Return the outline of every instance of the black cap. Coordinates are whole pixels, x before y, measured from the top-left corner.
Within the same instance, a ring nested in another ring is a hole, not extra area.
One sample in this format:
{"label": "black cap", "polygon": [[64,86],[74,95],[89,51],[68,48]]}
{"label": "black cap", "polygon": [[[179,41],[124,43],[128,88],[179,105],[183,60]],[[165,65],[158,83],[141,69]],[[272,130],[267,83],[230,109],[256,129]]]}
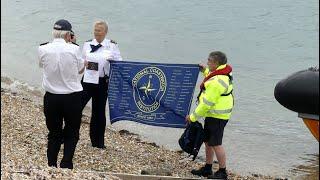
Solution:
{"label": "black cap", "polygon": [[72,27],[71,25],[67,20],[61,19],[62,20],[57,20],[59,21],[55,22],[53,29],[58,30],[60,30],[71,31]]}

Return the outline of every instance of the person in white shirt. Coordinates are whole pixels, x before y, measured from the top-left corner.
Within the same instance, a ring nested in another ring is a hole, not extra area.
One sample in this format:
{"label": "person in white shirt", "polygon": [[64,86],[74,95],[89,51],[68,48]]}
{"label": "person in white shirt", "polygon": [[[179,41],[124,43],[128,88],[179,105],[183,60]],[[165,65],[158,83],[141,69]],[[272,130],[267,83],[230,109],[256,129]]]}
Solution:
{"label": "person in white shirt", "polygon": [[[57,167],[57,158],[63,140],[64,148],[63,158],[60,163],[60,168],[66,168],[73,169],[73,163],[72,161],[77,143],[79,138],[79,134],[82,112],[81,100],[83,88],[80,82],[81,74],[84,70],[85,63],[82,58],[79,46],[69,43],[71,40],[71,32],[72,26],[67,20],[61,19],[54,24],[53,37],[54,37],[53,42],[41,44],[38,49],[39,65],[43,70],[43,87],[46,92],[44,96],[44,113],[46,121],[46,125],[49,131],[48,135],[47,156],[49,166]],[[63,120],[65,125],[63,129]]]}
{"label": "person in white shirt", "polygon": [[90,99],[92,98],[92,112],[90,126],[90,137],[92,146],[98,148],[105,149],[106,147],[104,143],[104,137],[106,125],[106,115],[105,111],[107,98],[108,94],[108,78],[110,65],[108,60],[122,60],[118,46],[116,42],[112,40],[106,38],[108,30],[108,24],[104,21],[96,21],[94,24],[94,39],[88,41],[84,43],[83,48],[82,54],[84,59],[88,61],[88,65],[85,70],[84,75],[82,80],[83,90],[82,108],[84,108]]}

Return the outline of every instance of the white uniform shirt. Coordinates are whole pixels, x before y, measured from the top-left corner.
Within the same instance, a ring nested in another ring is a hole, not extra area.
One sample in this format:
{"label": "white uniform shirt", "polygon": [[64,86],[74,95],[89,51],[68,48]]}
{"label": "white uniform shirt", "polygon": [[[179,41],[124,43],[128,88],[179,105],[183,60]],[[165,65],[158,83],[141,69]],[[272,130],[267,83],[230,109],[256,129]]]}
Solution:
{"label": "white uniform shirt", "polygon": [[90,58],[94,57],[96,59],[93,61],[98,62],[98,65],[99,77],[104,77],[104,75],[108,75],[109,77],[110,64],[108,60],[107,59],[113,60],[117,60],[121,61],[122,59],[119,49],[117,44],[109,39],[104,39],[100,44],[103,46],[94,52],[90,53],[91,49],[91,45],[95,45],[95,46],[99,44],[96,40],[97,39],[93,39],[93,40],[85,42],[83,46],[82,55],[84,60],[90,61]]}
{"label": "white uniform shirt", "polygon": [[45,91],[55,94],[69,94],[74,92],[78,92],[83,90],[81,83],[81,76],[79,72],[84,65],[84,61],[81,56],[81,52],[79,46],[70,43],[66,43],[65,39],[57,38],[50,43],[45,44],[40,46],[38,50],[39,60],[39,66],[43,68],[43,81],[42,85]]}

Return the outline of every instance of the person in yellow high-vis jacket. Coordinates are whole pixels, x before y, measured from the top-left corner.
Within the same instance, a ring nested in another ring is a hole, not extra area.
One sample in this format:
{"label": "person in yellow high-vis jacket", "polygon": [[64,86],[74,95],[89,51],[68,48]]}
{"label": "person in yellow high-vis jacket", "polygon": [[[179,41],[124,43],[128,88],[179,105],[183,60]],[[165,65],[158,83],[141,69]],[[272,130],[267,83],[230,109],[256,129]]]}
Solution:
{"label": "person in yellow high-vis jacket", "polygon": [[[207,65],[208,65],[207,69],[204,65],[200,65],[200,71],[204,74],[205,78],[201,85],[201,90],[198,99],[198,105],[192,114],[186,116],[186,120],[190,123],[197,121],[200,118],[205,118],[204,128],[205,134],[204,143],[205,141],[206,161],[206,165],[198,170],[192,170],[191,174],[212,178],[227,179],[226,164],[226,158],[225,151],[222,145],[222,141],[224,128],[230,118],[234,102],[232,93],[233,89],[232,80],[232,70],[231,66],[227,64],[227,58],[225,54],[219,51],[216,51],[209,54]],[[212,167],[214,154],[215,152],[219,165],[219,170],[213,174]]]}

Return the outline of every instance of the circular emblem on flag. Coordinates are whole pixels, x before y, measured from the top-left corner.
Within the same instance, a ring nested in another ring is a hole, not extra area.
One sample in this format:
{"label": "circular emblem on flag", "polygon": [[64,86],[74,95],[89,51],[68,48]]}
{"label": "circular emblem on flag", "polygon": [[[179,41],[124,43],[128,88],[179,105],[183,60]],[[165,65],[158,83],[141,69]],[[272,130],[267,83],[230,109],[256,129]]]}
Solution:
{"label": "circular emblem on flag", "polygon": [[167,85],[166,78],[164,72],[160,69],[156,67],[148,67],[143,69],[136,74],[132,80],[133,91],[133,95],[135,103],[138,109],[142,111],[142,112],[149,113],[156,111],[160,106],[160,101],[165,93],[166,89],[166,83]]}

